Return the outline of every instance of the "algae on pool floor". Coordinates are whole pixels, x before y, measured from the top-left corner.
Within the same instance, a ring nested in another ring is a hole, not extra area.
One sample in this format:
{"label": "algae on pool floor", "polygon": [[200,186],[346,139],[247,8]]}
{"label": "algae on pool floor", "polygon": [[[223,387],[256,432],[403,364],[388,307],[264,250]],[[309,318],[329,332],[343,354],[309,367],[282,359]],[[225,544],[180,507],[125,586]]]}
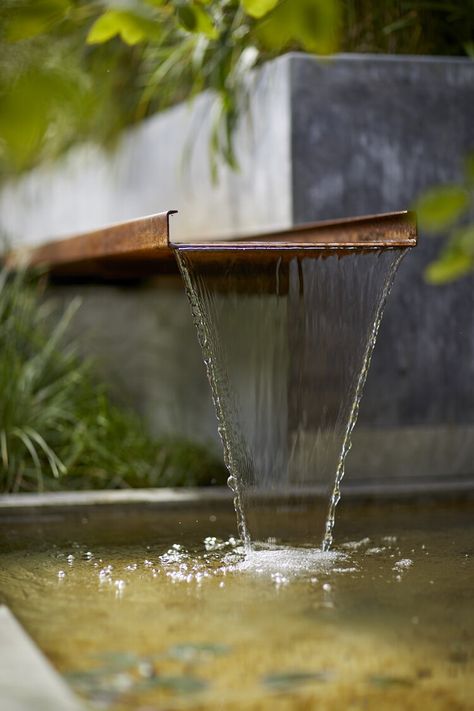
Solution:
{"label": "algae on pool floor", "polygon": [[263,709],[420,709],[469,709],[474,697],[474,619],[471,587],[474,531],[473,504],[456,507],[381,506],[375,509],[352,505],[342,507],[334,553],[322,555],[305,546],[272,541],[246,558],[232,535],[235,522],[229,513],[184,512],[175,526],[176,514],[148,511],[132,515],[84,519],[80,522],[0,523],[1,562],[0,594],[57,668],[81,695],[105,709]]}

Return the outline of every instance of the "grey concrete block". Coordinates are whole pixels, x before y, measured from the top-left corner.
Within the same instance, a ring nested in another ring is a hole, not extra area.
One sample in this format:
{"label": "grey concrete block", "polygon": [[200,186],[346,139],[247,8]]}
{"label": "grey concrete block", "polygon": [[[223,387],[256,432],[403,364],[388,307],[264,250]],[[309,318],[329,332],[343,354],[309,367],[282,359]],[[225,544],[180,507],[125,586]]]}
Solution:
{"label": "grey concrete block", "polygon": [[[462,178],[462,163],[468,152],[474,150],[474,62],[467,59],[343,55],[325,64],[301,55],[291,56],[293,222],[297,223],[342,216],[406,209],[424,189],[435,184],[453,182]],[[413,455],[398,464],[406,472],[416,474],[418,467],[438,469],[442,462],[446,474],[454,470],[459,459],[472,471],[474,460],[474,437],[465,436],[458,458],[452,456],[455,442],[460,443],[457,430],[474,422],[474,275],[440,288],[425,284],[422,271],[442,247],[442,240],[421,234],[419,246],[408,254],[402,263],[384,316],[360,412],[360,424],[371,428],[401,428],[399,441],[393,449],[413,451]],[[401,433],[409,426],[419,444]],[[356,445],[348,461],[348,472],[357,453]],[[387,460],[388,474],[397,465]],[[370,445],[377,449],[378,438]]]}

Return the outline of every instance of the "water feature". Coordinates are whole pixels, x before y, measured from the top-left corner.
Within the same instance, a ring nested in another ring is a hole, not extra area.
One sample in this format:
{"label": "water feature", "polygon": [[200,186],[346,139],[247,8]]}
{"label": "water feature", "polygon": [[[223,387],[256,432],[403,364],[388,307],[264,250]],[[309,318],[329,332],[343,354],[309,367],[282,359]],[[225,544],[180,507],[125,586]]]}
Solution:
{"label": "water feature", "polygon": [[275,496],[279,503],[315,496],[323,502],[319,515],[309,523],[304,537],[328,551],[332,542],[336,507],[360,400],[387,297],[404,249],[340,250],[322,252],[272,249],[259,256],[252,251],[226,250],[212,260],[204,247],[175,244],[178,262],[186,285],[212,391],[231,489],[234,493],[240,536],[249,550],[251,541],[279,537],[280,533],[275,526],[262,526],[261,499]]}
{"label": "water feature", "polygon": [[473,502],[420,505],[415,502],[365,506],[346,499],[338,512],[337,538],[330,553],[317,555],[303,533],[314,525],[314,509],[296,510],[296,523],[269,505],[261,517],[277,521],[282,537],[257,554],[246,555],[235,536],[235,516],[230,507],[159,509],[147,507],[129,510],[52,511],[21,518],[3,515],[0,521],[0,602],[7,603],[28,632],[72,687],[98,710],[111,711],[190,709],[197,711],[306,711],[310,709],[363,709],[367,711],[426,708],[435,711],[469,710],[474,696],[474,617],[472,613]]}

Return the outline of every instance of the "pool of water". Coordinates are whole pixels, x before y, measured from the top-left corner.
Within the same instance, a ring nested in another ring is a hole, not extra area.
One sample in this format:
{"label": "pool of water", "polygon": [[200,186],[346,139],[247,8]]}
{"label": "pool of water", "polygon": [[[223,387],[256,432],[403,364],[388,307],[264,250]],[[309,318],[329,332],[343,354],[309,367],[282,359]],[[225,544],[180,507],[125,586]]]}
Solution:
{"label": "pool of water", "polygon": [[[322,555],[308,541],[294,540],[295,526],[286,528],[282,517],[281,539],[265,541],[246,557],[235,537],[235,521],[232,512],[186,511],[180,513],[149,510],[82,515],[47,515],[28,521],[13,518],[0,522],[0,601],[7,603],[56,668],[93,707],[114,710],[164,711],[170,709],[260,709],[264,710],[355,709],[471,709],[474,696],[474,611],[473,607],[474,505],[468,502],[462,505],[341,505],[333,551]],[[312,512],[296,511],[293,516],[308,517]]]}

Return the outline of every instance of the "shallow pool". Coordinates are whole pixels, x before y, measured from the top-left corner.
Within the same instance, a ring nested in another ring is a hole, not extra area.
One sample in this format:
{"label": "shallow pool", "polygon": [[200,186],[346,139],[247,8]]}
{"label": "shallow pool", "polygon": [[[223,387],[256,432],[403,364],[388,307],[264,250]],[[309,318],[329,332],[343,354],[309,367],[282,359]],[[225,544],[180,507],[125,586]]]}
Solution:
{"label": "shallow pool", "polygon": [[[474,696],[474,606],[473,602],[474,505],[341,505],[333,554],[321,555],[308,544],[290,539],[296,529],[281,522],[281,540],[272,539],[245,557],[235,536],[235,521],[232,512],[146,510],[75,516],[44,516],[30,522],[14,518],[0,522],[0,600],[8,604],[51,661],[80,694],[99,708],[148,711],[174,709],[374,709],[472,709]],[[312,515],[299,510],[294,516]]]}

